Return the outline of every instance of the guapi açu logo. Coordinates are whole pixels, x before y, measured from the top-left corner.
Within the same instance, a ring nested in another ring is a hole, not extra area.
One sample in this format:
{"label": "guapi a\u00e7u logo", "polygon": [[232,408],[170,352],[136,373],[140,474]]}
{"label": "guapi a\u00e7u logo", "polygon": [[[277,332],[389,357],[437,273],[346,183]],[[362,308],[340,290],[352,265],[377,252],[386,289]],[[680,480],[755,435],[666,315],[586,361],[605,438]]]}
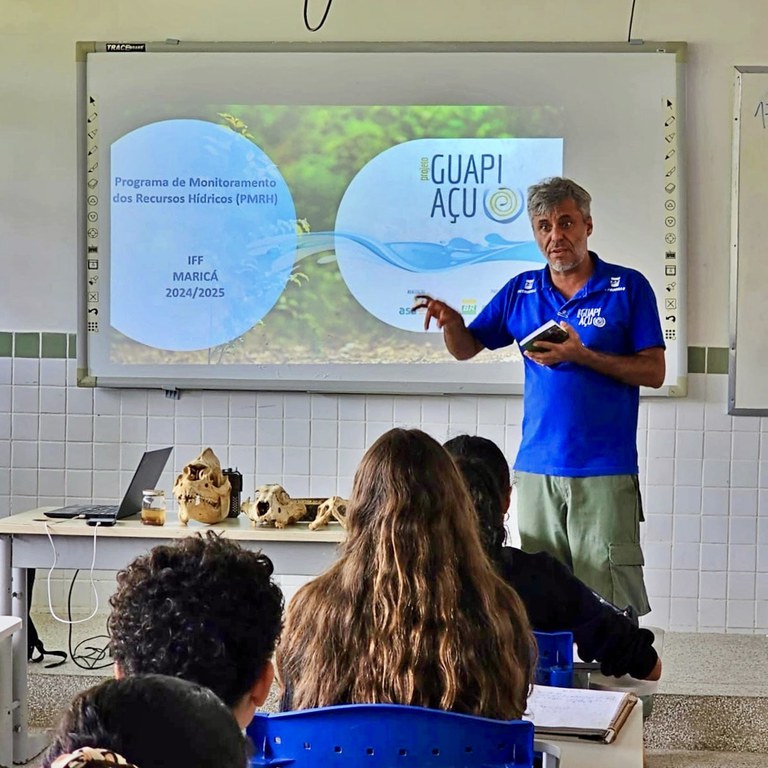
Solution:
{"label": "guapi a\u00e7u logo", "polygon": [[503,184],[503,158],[501,154],[490,154],[438,153],[420,160],[420,180],[430,182],[436,187],[431,205],[430,218],[443,218],[455,224],[460,218],[475,218],[478,210],[478,197],[482,194],[482,211],[486,217],[499,223],[509,223],[518,218],[524,209],[524,196],[521,191],[517,191]]}

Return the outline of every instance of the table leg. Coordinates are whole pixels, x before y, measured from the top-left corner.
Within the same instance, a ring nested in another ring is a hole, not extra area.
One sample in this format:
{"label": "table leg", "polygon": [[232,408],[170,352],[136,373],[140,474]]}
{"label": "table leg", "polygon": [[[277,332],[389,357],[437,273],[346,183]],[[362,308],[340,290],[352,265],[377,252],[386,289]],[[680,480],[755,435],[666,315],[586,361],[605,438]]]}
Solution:
{"label": "table leg", "polygon": [[[0,764],[6,768],[10,768],[13,761],[13,706],[12,683],[12,636],[7,636],[0,641]],[[11,616],[11,578],[10,537],[3,535],[0,539],[0,615]]]}
{"label": "table leg", "polygon": [[8,616],[11,615],[12,602],[11,597],[12,593],[11,574],[11,535],[4,535],[0,537],[0,614]]}
{"label": "table leg", "polygon": [[12,668],[13,682],[13,695],[16,706],[13,713],[13,757],[15,764],[27,762],[44,750],[50,741],[45,733],[29,734],[28,687],[27,627],[27,569],[13,568],[11,572],[12,596],[12,614],[22,618],[22,628],[13,636],[13,664]]}

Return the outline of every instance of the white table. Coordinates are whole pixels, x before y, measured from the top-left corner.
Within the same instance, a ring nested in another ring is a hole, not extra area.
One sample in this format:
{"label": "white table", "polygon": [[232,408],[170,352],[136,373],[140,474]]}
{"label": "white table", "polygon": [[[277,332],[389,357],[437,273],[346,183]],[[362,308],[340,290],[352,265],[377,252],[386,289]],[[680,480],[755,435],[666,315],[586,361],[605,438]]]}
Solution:
{"label": "white table", "polygon": [[[335,522],[325,529],[309,532],[307,525],[301,523],[282,530],[254,527],[244,515],[210,526],[191,521],[185,528],[172,514],[163,527],[144,526],[137,517],[122,520],[112,527],[90,527],[82,520],[57,520],[45,518],[42,513],[53,508],[46,507],[0,519],[0,616],[15,616],[22,619],[26,616],[27,586],[27,568],[51,568],[55,555],[48,537],[49,531],[56,550],[56,567],[72,569],[88,569],[93,559],[94,535],[96,544],[95,569],[118,570],[154,546],[210,529],[218,531],[249,549],[260,549],[272,560],[276,574],[316,575],[335,562],[338,544],[344,539],[344,530]],[[28,733],[27,646],[26,621],[13,637],[12,654],[12,682],[13,700],[8,711],[0,709],[0,734],[4,733],[12,722],[13,736],[12,758],[15,763],[25,763],[46,747],[45,736]]]}
{"label": "white table", "polygon": [[560,768],[643,768],[643,711],[642,702],[638,700],[614,741],[608,744],[584,740],[565,739],[554,737],[548,734],[536,737],[558,746],[561,751]]}

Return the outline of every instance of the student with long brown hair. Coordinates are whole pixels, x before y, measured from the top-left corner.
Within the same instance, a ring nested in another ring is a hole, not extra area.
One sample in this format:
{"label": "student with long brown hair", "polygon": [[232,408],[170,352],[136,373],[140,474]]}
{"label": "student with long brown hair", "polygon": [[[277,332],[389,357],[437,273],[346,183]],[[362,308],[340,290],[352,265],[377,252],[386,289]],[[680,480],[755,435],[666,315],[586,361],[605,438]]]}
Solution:
{"label": "student with long brown hair", "polygon": [[347,537],[337,562],[298,592],[289,605],[277,657],[278,672],[283,688],[282,709],[298,709],[349,703],[393,703],[431,707],[501,719],[517,719],[523,714],[535,663],[535,646],[525,611],[516,593],[501,579],[483,551],[472,501],[452,459],[439,443],[420,430],[391,429],[367,450],[355,475],[348,506]]}

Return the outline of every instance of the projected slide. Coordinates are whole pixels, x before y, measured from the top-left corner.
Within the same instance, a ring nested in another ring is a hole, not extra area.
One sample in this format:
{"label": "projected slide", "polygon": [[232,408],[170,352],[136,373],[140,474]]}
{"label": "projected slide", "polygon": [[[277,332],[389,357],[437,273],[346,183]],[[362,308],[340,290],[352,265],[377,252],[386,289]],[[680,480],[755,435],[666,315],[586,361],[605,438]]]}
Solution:
{"label": "projected slide", "polygon": [[[112,143],[110,153],[110,290],[111,360],[123,363],[241,364],[442,362],[449,359],[439,332],[423,332],[423,316],[410,313],[416,293],[429,293],[450,302],[470,320],[513,275],[544,264],[532,238],[525,207],[525,188],[543,177],[563,172],[562,116],[557,109],[490,106],[295,106],[210,105],[177,111],[184,116],[143,121]],[[513,348],[485,356],[482,361],[495,362],[515,353]]]}

